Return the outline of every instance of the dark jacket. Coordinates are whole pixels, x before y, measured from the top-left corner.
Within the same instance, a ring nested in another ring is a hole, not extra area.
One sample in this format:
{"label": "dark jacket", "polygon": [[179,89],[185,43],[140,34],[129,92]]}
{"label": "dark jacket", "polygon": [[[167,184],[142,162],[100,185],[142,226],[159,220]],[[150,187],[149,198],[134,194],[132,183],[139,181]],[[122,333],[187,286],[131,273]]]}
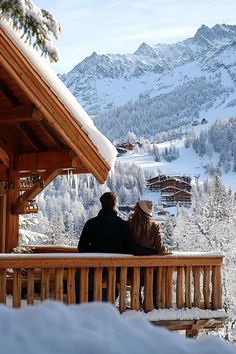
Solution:
{"label": "dark jacket", "polygon": [[128,226],[126,222],[120,218],[114,210],[108,209],[101,209],[97,216],[87,221],[84,227],[78,244],[78,248],[79,252],[89,252],[93,253],[97,252],[104,253],[121,253],[132,254],[132,237]]}

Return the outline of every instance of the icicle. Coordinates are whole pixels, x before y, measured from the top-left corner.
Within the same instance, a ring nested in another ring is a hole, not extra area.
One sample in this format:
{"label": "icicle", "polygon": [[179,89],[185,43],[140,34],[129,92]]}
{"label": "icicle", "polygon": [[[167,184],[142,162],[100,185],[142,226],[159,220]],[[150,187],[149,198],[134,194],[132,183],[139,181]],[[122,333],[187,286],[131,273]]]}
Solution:
{"label": "icicle", "polygon": [[78,200],[78,191],[79,185],[78,180],[79,176],[77,175],[78,174],[74,175],[75,186],[75,190],[76,200]]}
{"label": "icicle", "polygon": [[87,187],[90,188],[90,174],[87,174]]}

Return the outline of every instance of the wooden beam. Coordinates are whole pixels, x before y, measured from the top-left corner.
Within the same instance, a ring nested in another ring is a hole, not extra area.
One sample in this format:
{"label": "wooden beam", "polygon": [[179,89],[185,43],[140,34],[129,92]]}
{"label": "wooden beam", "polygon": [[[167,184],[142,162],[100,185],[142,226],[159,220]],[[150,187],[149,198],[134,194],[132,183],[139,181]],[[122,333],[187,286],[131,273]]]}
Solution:
{"label": "wooden beam", "polygon": [[18,179],[19,181],[18,165],[18,161],[17,156],[10,156],[10,166],[8,176],[8,181],[14,188],[10,188],[7,194],[6,218],[7,221],[6,226],[6,247],[5,252],[9,253],[12,252],[13,248],[18,246],[19,240],[19,215],[14,215],[12,212],[12,207],[16,202],[19,195],[19,186]]}
{"label": "wooden beam", "polygon": [[83,167],[80,161],[71,150],[64,150],[66,151],[44,152],[39,152],[35,153],[23,154],[19,155],[19,171],[43,170],[50,169],[58,169],[75,168],[79,168]]}
{"label": "wooden beam", "polygon": [[44,119],[40,124],[41,129],[43,129],[44,133],[48,135],[47,136],[57,145],[57,150],[59,146],[61,149],[65,148],[65,144],[62,139],[61,139],[59,135],[57,135],[54,128],[49,124],[47,120]]}
{"label": "wooden beam", "polygon": [[5,83],[3,80],[0,80],[0,90],[4,96],[8,99],[9,102],[15,106],[19,106],[20,104],[20,103],[17,97],[16,97]]}
{"label": "wooden beam", "polygon": [[0,112],[0,124],[6,124],[8,125],[21,123],[26,121],[30,121],[34,120],[39,121],[43,119],[43,117],[41,113],[32,105],[27,105],[29,106],[24,106],[14,107],[6,109],[1,109]]}
{"label": "wooden beam", "polygon": [[6,151],[1,147],[0,148],[0,161],[2,161],[5,166],[9,167],[9,157]]}
{"label": "wooden beam", "polygon": [[45,146],[41,141],[39,138],[27,123],[28,122],[21,122],[19,125],[19,127],[21,131],[24,135],[26,138],[34,148],[35,149],[38,151],[42,151],[45,150]]}
{"label": "wooden beam", "polygon": [[34,199],[50,182],[60,174],[60,170],[56,170],[52,169],[47,171],[42,175],[42,178],[39,183],[33,185],[33,187],[29,190],[24,193],[23,196],[19,197],[17,201],[13,206],[12,208],[12,212],[14,215],[23,213],[25,209],[25,203],[32,199]]}

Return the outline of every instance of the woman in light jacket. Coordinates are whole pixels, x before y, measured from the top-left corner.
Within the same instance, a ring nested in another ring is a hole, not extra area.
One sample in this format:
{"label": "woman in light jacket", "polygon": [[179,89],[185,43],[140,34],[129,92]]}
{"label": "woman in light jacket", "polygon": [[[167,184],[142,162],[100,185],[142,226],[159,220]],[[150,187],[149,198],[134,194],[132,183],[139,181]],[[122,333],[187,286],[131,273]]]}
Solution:
{"label": "woman in light jacket", "polygon": [[159,226],[152,218],[153,202],[149,200],[139,200],[136,204],[134,208],[134,213],[129,217],[128,222],[129,227],[137,246],[133,254],[140,255],[169,254],[170,253],[164,246],[161,239],[160,230]]}

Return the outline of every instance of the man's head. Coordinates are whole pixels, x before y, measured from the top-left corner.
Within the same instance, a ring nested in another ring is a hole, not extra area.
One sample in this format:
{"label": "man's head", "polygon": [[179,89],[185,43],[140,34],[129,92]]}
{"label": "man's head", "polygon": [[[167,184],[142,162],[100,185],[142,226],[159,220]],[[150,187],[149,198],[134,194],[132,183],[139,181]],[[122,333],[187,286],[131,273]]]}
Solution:
{"label": "man's head", "polygon": [[113,192],[106,192],[100,197],[100,201],[102,205],[102,208],[109,209],[113,209],[117,206],[118,198],[117,193]]}

